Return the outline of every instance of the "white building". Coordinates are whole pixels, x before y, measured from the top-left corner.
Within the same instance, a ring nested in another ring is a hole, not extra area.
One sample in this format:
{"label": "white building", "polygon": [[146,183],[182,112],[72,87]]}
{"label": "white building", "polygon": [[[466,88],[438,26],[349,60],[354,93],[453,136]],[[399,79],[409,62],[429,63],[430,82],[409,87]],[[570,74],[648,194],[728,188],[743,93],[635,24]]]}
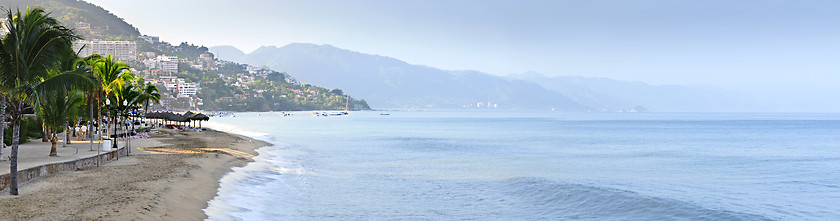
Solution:
{"label": "white building", "polygon": [[162,76],[158,77],[168,92],[176,92],[177,94],[177,84],[178,78],[174,76]]}
{"label": "white building", "polygon": [[161,55],[153,59],[149,59],[142,62],[148,67],[146,68],[155,69],[159,69],[172,72],[178,72],[178,63],[179,61],[177,57],[171,56]]}
{"label": "white building", "polygon": [[81,50],[79,56],[85,57],[95,53],[105,56],[108,55],[112,55],[117,60],[132,61],[137,59],[137,46],[135,42],[129,41],[93,41],[79,40],[74,43],[74,50],[77,51]]}
{"label": "white building", "polygon": [[197,83],[188,83],[184,82],[184,80],[179,78],[177,82],[176,80],[177,85],[177,89],[178,97],[188,97],[192,96],[197,95],[200,89],[200,83],[196,82]]}

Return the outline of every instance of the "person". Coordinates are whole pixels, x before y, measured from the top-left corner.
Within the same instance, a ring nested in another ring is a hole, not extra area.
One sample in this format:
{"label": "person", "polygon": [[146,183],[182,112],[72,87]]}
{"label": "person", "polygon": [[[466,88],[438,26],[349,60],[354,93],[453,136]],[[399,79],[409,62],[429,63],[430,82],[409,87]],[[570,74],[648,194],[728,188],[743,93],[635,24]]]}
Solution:
{"label": "person", "polygon": [[80,134],[81,140],[86,140],[87,129],[88,129],[86,125],[84,124],[83,124],[80,129]]}
{"label": "person", "polygon": [[77,124],[74,129],[75,131],[74,135],[76,136],[76,140],[79,141],[80,139],[79,140],[80,130],[80,126]]}

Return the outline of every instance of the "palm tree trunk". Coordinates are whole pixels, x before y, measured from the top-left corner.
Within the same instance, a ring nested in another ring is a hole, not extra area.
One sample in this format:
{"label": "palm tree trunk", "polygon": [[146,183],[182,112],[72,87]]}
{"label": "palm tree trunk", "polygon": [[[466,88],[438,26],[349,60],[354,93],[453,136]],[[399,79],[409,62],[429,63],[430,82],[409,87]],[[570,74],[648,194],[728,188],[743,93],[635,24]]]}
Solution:
{"label": "palm tree trunk", "polygon": [[97,131],[98,139],[100,142],[100,144],[103,140],[102,135],[102,129],[103,124],[102,119],[101,107],[99,99],[97,99],[97,123],[98,121],[97,127]]}
{"label": "palm tree trunk", "polygon": [[48,136],[49,132],[48,133],[47,128],[45,124],[46,123],[42,123],[42,136],[41,138],[42,142],[49,142]]}
{"label": "palm tree trunk", "polygon": [[6,123],[5,118],[6,120],[6,113],[5,115],[6,109],[6,101],[5,96],[1,95],[0,96],[0,161],[2,161],[2,151],[6,146],[4,140],[5,129]]}
{"label": "palm tree trunk", "polygon": [[57,150],[56,146],[57,142],[57,137],[55,133],[51,133],[51,147],[50,151],[49,156],[58,156],[57,154]]}
{"label": "palm tree trunk", "polygon": [[16,106],[12,116],[13,116],[13,126],[12,143],[12,147],[10,155],[11,156],[10,163],[10,188],[9,186],[10,195],[18,195],[17,167],[17,163],[19,140],[19,136],[21,120],[20,119],[22,116],[22,104],[18,103]]}
{"label": "palm tree trunk", "polygon": [[75,132],[76,131],[71,128],[70,127],[68,123],[67,124],[68,119],[65,119],[65,121],[63,127],[65,130],[65,140],[63,146],[65,147],[70,144],[70,140],[71,136],[70,137],[70,132],[73,131]]}
{"label": "palm tree trunk", "polygon": [[[97,110],[97,118],[96,133],[101,146],[102,145],[103,141],[102,134],[101,135],[103,123],[102,122],[101,111],[101,107],[99,99],[99,97],[98,96],[96,100]],[[100,147],[97,148],[97,167],[100,165],[101,157],[99,157],[100,151],[104,148]],[[97,93],[97,95],[101,95],[101,93]],[[93,141],[93,139],[91,139],[91,144]]]}
{"label": "palm tree trunk", "polygon": [[94,128],[92,124],[94,118],[93,105],[93,97],[91,96],[88,97],[89,102],[90,118],[88,122],[88,126],[87,137],[90,141],[90,151],[93,151],[93,145],[94,147],[92,136],[94,134],[93,131]]}

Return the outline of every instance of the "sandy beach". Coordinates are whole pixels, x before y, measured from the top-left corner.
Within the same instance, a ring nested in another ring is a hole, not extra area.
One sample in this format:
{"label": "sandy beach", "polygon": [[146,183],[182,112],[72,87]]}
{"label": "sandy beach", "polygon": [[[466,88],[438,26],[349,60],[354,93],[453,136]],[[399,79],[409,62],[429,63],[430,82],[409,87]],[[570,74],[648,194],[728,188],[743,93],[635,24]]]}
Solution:
{"label": "sandy beach", "polygon": [[[207,202],[216,195],[219,184],[218,180],[233,167],[243,166],[252,160],[248,157],[256,154],[255,149],[267,145],[267,143],[236,135],[209,130],[202,132],[189,131],[179,132],[164,129],[150,138],[132,140],[133,154],[97,167],[91,167],[71,172],[66,172],[39,178],[21,185],[19,196],[9,196],[7,190],[0,192],[0,220],[202,220],[207,217],[202,210],[207,206]],[[154,148],[164,148],[158,151]]]}

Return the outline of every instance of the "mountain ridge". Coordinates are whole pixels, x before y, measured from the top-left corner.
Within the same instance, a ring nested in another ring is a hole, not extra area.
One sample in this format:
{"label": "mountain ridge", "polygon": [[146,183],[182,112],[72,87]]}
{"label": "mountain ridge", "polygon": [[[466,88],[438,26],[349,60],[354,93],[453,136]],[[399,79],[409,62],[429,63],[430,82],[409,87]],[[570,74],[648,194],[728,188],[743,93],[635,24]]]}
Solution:
{"label": "mountain ridge", "polygon": [[[304,81],[330,87],[346,88],[347,92],[364,96],[375,106],[410,108],[429,107],[462,108],[489,102],[506,108],[557,109],[572,111],[616,112],[632,111],[636,108],[660,112],[708,112],[741,111],[759,109],[755,105],[745,102],[746,98],[732,98],[713,89],[675,85],[653,85],[636,81],[624,81],[598,77],[562,76],[548,77],[538,72],[529,72],[499,76],[471,70],[443,70],[427,66],[411,64],[394,58],[342,49],[331,45],[319,45],[307,43],[292,43],[282,47],[264,46],[252,52],[237,58],[237,62],[265,65],[275,70],[286,71]],[[423,86],[407,85],[405,80]],[[427,88],[436,90],[423,90]]]}
{"label": "mountain ridge", "polygon": [[[590,109],[559,94],[544,89],[538,85],[527,82],[513,82],[488,74],[475,71],[448,71],[421,65],[414,65],[391,57],[369,54],[343,49],[330,45],[318,45],[306,43],[293,43],[282,47],[264,46],[235,61],[257,65],[264,65],[276,70],[284,71],[301,81],[331,87],[339,87],[351,94],[364,97],[372,106],[388,108],[475,108],[492,106],[500,108],[555,109],[570,111],[586,111]],[[223,48],[211,47],[209,51],[222,50]],[[224,55],[219,58],[227,59]]]}

